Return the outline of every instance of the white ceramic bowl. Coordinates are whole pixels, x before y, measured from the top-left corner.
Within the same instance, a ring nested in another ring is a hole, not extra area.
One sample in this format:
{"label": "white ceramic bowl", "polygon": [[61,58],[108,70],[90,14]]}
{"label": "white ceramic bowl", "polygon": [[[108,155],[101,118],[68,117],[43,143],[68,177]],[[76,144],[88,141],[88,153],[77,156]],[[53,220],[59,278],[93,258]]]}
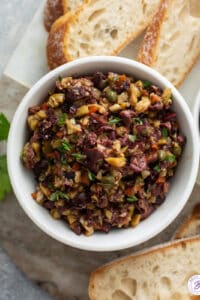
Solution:
{"label": "white ceramic bowl", "polygon": [[[88,57],[64,65],[47,74],[32,87],[21,102],[15,114],[10,130],[8,142],[8,168],[12,186],[20,204],[29,217],[46,233],[57,240],[74,247],[86,250],[99,251],[110,251],[122,249],[137,245],[151,238],[160,232],[172,222],[184,206],[189,197],[194,185],[198,168],[199,153],[195,143],[197,139],[197,131],[193,121],[192,116],[185,101],[176,89],[163,77],[160,74],[146,66],[134,61],[128,59],[117,57]],[[68,228],[67,224],[61,221],[54,220],[50,215],[46,209],[40,206],[32,199],[31,194],[35,188],[35,183],[32,173],[24,168],[20,160],[20,154],[27,137],[27,129],[26,125],[27,113],[28,108],[43,101],[49,90],[53,87],[58,76],[71,76],[91,73],[97,71],[110,71],[130,74],[139,79],[145,79],[150,81],[162,88],[169,87],[172,91],[174,101],[173,108],[177,113],[179,122],[182,130],[187,138],[187,143],[174,178],[173,177],[171,188],[164,203],[150,216],[136,227],[127,229],[113,230],[107,234],[103,233],[96,233],[89,237],[82,236],[78,236]]]}
{"label": "white ceramic bowl", "polygon": [[200,88],[195,99],[195,103],[193,109],[193,113],[195,124],[196,126],[198,131],[199,137],[200,139]]}

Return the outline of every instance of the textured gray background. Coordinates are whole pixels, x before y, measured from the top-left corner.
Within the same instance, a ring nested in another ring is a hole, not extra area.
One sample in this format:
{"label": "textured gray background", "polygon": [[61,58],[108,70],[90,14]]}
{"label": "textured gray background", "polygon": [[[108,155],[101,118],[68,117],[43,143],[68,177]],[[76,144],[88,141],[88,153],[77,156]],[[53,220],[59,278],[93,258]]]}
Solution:
{"label": "textured gray background", "polygon": [[[53,240],[47,236],[30,221],[20,207],[14,195],[9,195],[4,201],[0,203],[0,243],[16,264],[20,268],[32,279],[57,299],[74,300],[88,300],[87,291],[88,280],[90,272],[98,266],[115,258],[132,253],[136,250],[165,241],[169,240],[179,225],[191,209],[194,203],[199,201],[200,188],[196,186],[188,203],[179,217],[162,233],[147,243],[131,249],[109,253],[94,253],[73,249]],[[0,110],[6,113],[10,120],[11,120],[15,110],[27,90],[15,82],[2,76],[2,72],[17,44],[20,40],[40,1],[36,0],[0,0],[1,5],[0,16]],[[7,272],[6,261],[0,251],[0,265],[5,265],[5,270],[2,272]],[[16,299],[18,298],[2,298],[0,292],[0,300]],[[22,299],[32,300],[32,298],[22,297]],[[0,279],[0,291],[3,284]],[[36,299],[44,299],[40,297]],[[177,195],[177,198],[181,195]],[[7,292],[9,293],[9,287]]]}

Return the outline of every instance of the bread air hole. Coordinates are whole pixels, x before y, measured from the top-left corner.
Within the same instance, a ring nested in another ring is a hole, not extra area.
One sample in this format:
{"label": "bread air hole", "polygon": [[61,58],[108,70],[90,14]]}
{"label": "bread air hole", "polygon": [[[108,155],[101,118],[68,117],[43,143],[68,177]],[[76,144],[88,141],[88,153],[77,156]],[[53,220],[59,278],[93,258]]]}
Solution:
{"label": "bread air hole", "polygon": [[153,268],[152,273],[156,274],[154,273],[157,273],[159,270],[159,266],[157,265]]}
{"label": "bread air hole", "polygon": [[135,279],[129,278],[125,278],[121,280],[121,282],[124,288],[133,296],[135,296],[137,291],[137,281]]}
{"label": "bread air hole", "polygon": [[165,276],[161,278],[161,283],[163,287],[167,290],[171,289],[171,280],[167,277]]}
{"label": "bread air hole", "polygon": [[118,35],[118,30],[117,29],[113,29],[110,33],[110,34],[112,38],[112,39],[116,39]]}
{"label": "bread air hole", "polygon": [[131,299],[126,293],[121,290],[116,290],[112,295],[112,300],[131,300]]}
{"label": "bread air hole", "polygon": [[144,16],[146,13],[147,5],[145,1],[143,0],[141,1],[142,7],[142,11]]}
{"label": "bread air hole", "polygon": [[88,50],[89,46],[87,43],[81,43],[80,46],[82,49],[87,50]]}
{"label": "bread air hole", "polygon": [[106,11],[104,10],[106,9],[100,9],[95,11],[89,16],[88,21],[90,22],[97,18]]}

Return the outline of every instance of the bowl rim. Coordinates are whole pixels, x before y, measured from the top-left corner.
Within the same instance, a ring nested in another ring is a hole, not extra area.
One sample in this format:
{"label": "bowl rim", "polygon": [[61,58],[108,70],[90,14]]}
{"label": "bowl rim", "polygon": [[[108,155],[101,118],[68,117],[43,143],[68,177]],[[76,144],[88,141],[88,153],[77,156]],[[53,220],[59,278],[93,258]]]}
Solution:
{"label": "bowl rim", "polygon": [[193,121],[192,115],[183,97],[169,81],[155,70],[136,61],[127,58],[111,56],[95,56],[78,59],[63,65],[46,74],[38,81],[32,87],[25,95],[17,108],[12,121],[9,133],[7,148],[7,158],[8,170],[12,186],[19,203],[25,212],[34,223],[44,232],[53,238],[67,245],[83,250],[103,252],[104,251],[112,251],[125,249],[142,243],[152,238],[165,229],[178,215],[186,203],[192,191],[198,171],[199,152],[198,147],[193,147],[193,157],[191,169],[192,171],[188,180],[184,193],[184,201],[179,201],[172,211],[162,224],[160,224],[150,233],[138,238],[137,242],[131,242],[131,240],[123,241],[117,245],[111,246],[106,245],[96,246],[95,244],[91,245],[86,242],[83,243],[77,238],[76,242],[72,242],[67,236],[64,237],[54,232],[40,220],[32,214],[32,209],[25,205],[24,201],[21,198],[20,188],[17,184],[17,177],[12,167],[13,158],[12,151],[16,134],[17,123],[20,118],[21,113],[28,103],[30,98],[34,95],[36,91],[40,89],[47,81],[52,79],[56,75],[77,65],[86,64],[93,64],[98,61],[104,63],[118,63],[131,65],[131,67],[141,71],[154,77],[170,88],[174,97],[180,104],[185,117],[189,122],[189,129],[193,143],[199,137]]}
{"label": "bowl rim", "polygon": [[[196,95],[194,103],[193,109],[192,113],[193,112],[194,121],[197,128],[198,133],[199,135],[199,139],[200,137],[200,89],[199,89]],[[199,140],[199,145],[200,143],[200,139]]]}

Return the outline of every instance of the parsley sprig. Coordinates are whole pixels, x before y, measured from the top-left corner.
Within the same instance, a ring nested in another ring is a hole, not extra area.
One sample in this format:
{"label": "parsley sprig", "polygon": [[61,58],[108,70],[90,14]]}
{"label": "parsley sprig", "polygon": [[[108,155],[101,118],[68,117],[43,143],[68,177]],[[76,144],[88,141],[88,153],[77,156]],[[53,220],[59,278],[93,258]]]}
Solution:
{"label": "parsley sprig", "polygon": [[[3,200],[6,195],[12,191],[8,173],[7,166],[7,159],[6,155],[0,155],[0,196],[0,200]],[[9,122],[3,113],[0,113],[0,141],[4,141],[7,140],[10,124]]]}

